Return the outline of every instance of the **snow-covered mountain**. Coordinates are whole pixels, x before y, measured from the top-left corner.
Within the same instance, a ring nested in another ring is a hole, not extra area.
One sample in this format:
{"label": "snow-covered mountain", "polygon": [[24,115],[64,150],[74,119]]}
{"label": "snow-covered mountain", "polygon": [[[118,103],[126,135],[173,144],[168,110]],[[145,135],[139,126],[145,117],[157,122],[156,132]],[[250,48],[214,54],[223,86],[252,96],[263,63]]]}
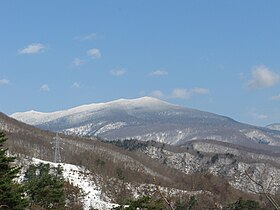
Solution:
{"label": "snow-covered mountain", "polygon": [[[272,147],[277,148],[277,152],[265,151],[212,140],[197,140],[189,141],[182,147],[153,142],[142,142],[134,140],[113,141],[109,144],[93,138],[84,138],[60,134],[63,149],[61,150],[63,173],[64,178],[77,187],[82,188],[85,194],[83,198],[84,210],[91,206],[100,209],[109,209],[113,204],[122,203],[119,199],[130,198],[137,198],[143,195],[153,195],[160,191],[173,198],[187,198],[191,195],[195,195],[200,200],[210,199],[224,206],[229,205],[224,201],[232,198],[231,202],[236,200],[240,197],[247,196],[246,192],[252,189],[259,189],[243,173],[248,169],[255,180],[261,180],[264,185],[271,185],[270,193],[279,192],[278,179],[280,173],[279,164],[280,158],[279,147]],[[7,145],[10,153],[28,160],[32,157],[31,163],[46,161],[51,162],[54,157],[53,139],[56,135],[55,133],[41,130],[32,126],[25,124],[0,113],[0,129],[6,132],[8,138]],[[276,177],[272,182],[271,177]],[[216,201],[217,197],[221,199]],[[231,186],[239,190],[235,190]]]}
{"label": "snow-covered mountain", "polygon": [[85,105],[66,110],[48,113],[32,111],[15,113],[10,116],[18,120],[46,130],[57,131],[82,136],[98,136],[106,140],[123,139],[130,139],[132,138],[146,141],[153,140],[170,144],[177,145],[183,144],[187,141],[202,139],[209,139],[232,143],[255,148],[265,148],[265,145],[280,145],[280,131],[273,130],[266,128],[258,127],[240,123],[230,118],[211,113],[183,107],[171,104],[161,100],[149,97],[144,97],[136,99],[121,99],[114,101],[103,103]]}
{"label": "snow-covered mountain", "polygon": [[273,130],[277,130],[280,131],[280,123],[275,123],[271,124],[265,127]]}

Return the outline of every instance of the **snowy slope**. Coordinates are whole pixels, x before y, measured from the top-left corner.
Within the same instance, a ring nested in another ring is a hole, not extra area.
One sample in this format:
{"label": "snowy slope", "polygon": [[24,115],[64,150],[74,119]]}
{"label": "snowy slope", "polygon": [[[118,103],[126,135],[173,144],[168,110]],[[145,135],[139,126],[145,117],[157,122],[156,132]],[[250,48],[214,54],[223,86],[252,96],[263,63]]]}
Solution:
{"label": "snowy slope", "polygon": [[[63,175],[64,179],[68,181],[75,186],[77,186],[82,189],[86,196],[83,198],[84,208],[86,210],[93,208],[101,210],[107,210],[112,208],[118,206],[118,204],[111,203],[109,198],[103,195],[102,196],[101,190],[93,180],[93,178],[90,172],[79,166],[73,165],[72,164],[60,163],[60,165],[63,169]],[[49,164],[54,167],[58,167],[58,163],[55,163],[38,159],[34,158],[32,158],[32,163],[35,164],[42,163]]]}
{"label": "snowy slope", "polygon": [[277,130],[280,131],[280,123],[273,123],[275,124],[271,124],[267,126],[266,127],[273,130]]}
{"label": "snowy slope", "polygon": [[15,113],[10,116],[11,117],[25,123],[32,125],[36,125],[41,124],[55,120],[63,117],[77,115],[81,118],[86,117],[88,113],[92,113],[101,111],[105,109],[117,108],[128,109],[132,109],[138,107],[142,107],[148,109],[159,109],[165,105],[169,105],[168,103],[154,98],[148,97],[144,97],[130,100],[128,99],[120,99],[113,101],[105,103],[95,103],[86,105],[82,105],[77,107],[66,110],[54,112],[46,113],[35,111],[33,110],[25,112],[19,112]]}

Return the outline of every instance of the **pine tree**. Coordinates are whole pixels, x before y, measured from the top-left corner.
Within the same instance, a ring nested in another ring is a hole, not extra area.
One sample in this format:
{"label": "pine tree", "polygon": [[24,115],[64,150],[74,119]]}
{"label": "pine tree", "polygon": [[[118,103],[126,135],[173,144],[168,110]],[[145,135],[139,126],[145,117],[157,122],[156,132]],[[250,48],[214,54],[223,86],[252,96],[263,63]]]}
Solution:
{"label": "pine tree", "polygon": [[56,168],[51,168],[49,164],[40,163],[39,165],[31,165],[27,170],[25,174],[25,179],[24,181],[27,195],[28,195],[31,202],[31,209],[35,206],[39,206],[45,209],[64,209],[65,203],[64,185],[64,181],[62,175],[62,171],[60,167]]}
{"label": "pine tree", "polygon": [[15,158],[13,157],[8,157],[6,153],[8,148],[4,148],[4,144],[7,140],[6,136],[5,136],[4,132],[0,131],[0,209],[1,209],[24,210],[27,205],[27,201],[23,196],[23,188],[20,184],[15,182],[15,178],[18,177],[18,172],[19,174],[20,168],[18,167],[10,165],[14,162]]}

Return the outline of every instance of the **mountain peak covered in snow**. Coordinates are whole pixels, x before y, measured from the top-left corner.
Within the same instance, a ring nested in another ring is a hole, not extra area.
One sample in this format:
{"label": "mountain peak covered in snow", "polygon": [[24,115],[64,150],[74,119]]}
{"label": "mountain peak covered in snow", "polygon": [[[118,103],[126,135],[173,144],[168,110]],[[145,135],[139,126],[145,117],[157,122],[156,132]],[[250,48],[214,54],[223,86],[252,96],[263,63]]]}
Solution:
{"label": "mountain peak covered in snow", "polygon": [[104,103],[94,103],[56,112],[44,113],[33,111],[14,114],[10,116],[18,120],[46,130],[81,136],[99,136],[105,140],[126,139],[136,139],[146,141],[152,140],[175,145],[185,144],[185,142],[200,139],[207,139],[227,142],[254,148],[265,147],[265,145],[280,145],[280,131],[272,130],[257,127],[240,123],[230,118],[211,113],[179,106],[151,97],[143,97],[135,99],[120,99]]}
{"label": "mountain peak covered in snow", "polygon": [[125,99],[123,98],[107,102],[101,103],[94,103],[90,104],[82,105],[72,108],[65,110],[58,111],[52,112],[40,112],[33,110],[28,111],[24,112],[18,112],[14,113],[9,116],[25,123],[33,125],[41,124],[50,121],[55,120],[55,119],[80,113],[96,112],[105,108],[114,108],[129,109],[139,107],[149,108],[156,109],[166,106],[176,106],[167,102],[151,97],[146,96],[141,98],[131,99]]}

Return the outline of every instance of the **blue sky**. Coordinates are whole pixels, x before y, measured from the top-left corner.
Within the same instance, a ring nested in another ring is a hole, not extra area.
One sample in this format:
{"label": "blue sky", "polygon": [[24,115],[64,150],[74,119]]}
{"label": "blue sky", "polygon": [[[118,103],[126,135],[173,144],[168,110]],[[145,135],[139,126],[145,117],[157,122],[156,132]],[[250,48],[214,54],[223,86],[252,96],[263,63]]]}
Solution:
{"label": "blue sky", "polygon": [[35,110],[40,111],[53,111],[70,108],[82,104],[108,101],[120,98],[135,98],[143,96],[154,96],[170,102],[231,117],[242,122],[258,125],[265,125],[280,121],[280,23],[280,1],[246,1],[240,0],[234,1],[168,0],[125,0],[97,1],[93,0],[75,1],[61,0],[53,1],[11,1],[5,0],[0,2],[0,24],[1,28],[0,51],[0,92],[1,96],[0,111],[9,114],[19,111]]}

